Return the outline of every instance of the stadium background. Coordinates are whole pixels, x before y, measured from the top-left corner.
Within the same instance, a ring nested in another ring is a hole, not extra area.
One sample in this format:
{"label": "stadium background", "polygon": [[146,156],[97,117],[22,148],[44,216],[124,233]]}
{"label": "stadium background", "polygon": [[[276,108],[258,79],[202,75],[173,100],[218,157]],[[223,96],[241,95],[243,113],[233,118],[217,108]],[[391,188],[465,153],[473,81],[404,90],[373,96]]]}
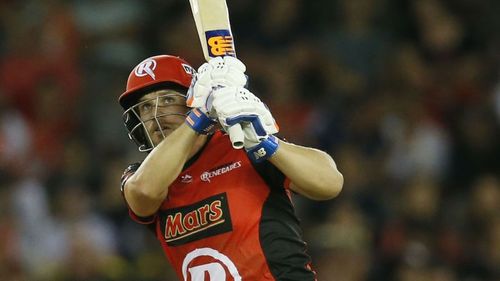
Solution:
{"label": "stadium background", "polygon": [[[282,135],[292,142],[319,147],[331,153],[345,177],[344,190],[337,199],[326,202],[314,202],[297,198],[296,205],[320,280],[483,281],[500,280],[500,84],[498,64],[500,57],[500,2],[495,0],[314,0],[233,0],[229,2],[239,57],[247,64],[251,88],[269,104],[282,129]],[[141,158],[127,139],[116,99],[123,90],[129,70],[140,60],[153,54],[168,53],[181,55],[196,67],[202,63],[201,51],[187,1],[175,0],[2,0],[0,4],[0,280],[83,281],[104,280],[143,281],[176,280],[151,234],[129,220],[119,190],[119,178],[127,164]]]}

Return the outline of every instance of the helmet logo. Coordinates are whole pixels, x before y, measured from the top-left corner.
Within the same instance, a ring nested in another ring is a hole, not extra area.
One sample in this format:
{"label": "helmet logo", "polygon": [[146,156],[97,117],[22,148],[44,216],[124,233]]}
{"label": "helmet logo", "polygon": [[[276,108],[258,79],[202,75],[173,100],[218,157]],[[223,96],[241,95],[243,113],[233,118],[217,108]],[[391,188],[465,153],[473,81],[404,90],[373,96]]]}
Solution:
{"label": "helmet logo", "polygon": [[156,61],[152,59],[146,59],[146,60],[140,63],[136,68],[134,72],[136,76],[141,77],[148,75],[154,80],[155,80],[155,76],[154,71],[157,65]]}

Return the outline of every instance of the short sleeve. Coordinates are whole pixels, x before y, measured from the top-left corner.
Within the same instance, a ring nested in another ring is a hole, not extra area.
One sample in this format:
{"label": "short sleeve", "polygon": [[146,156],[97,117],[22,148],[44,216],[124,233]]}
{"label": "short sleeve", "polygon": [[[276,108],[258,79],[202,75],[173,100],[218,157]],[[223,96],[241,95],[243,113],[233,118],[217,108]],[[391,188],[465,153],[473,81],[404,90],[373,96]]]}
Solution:
{"label": "short sleeve", "polygon": [[123,195],[124,190],[124,187],[126,182],[137,170],[140,166],[142,164],[138,162],[136,163],[130,164],[125,170],[122,175],[121,178],[121,184],[120,189]]}
{"label": "short sleeve", "polygon": [[252,163],[254,168],[269,186],[273,188],[280,188],[289,189],[290,181],[281,171],[268,161],[265,161],[261,163]]}
{"label": "short sleeve", "polygon": [[141,163],[137,162],[132,164],[127,167],[122,175],[121,180],[121,185],[120,189],[125,202],[126,203],[129,210],[129,215],[131,219],[140,224],[150,224],[154,223],[156,216],[154,215],[147,217],[141,217],[137,215],[131,210],[126,201],[124,194],[124,187],[127,180],[137,171],[141,164]]}

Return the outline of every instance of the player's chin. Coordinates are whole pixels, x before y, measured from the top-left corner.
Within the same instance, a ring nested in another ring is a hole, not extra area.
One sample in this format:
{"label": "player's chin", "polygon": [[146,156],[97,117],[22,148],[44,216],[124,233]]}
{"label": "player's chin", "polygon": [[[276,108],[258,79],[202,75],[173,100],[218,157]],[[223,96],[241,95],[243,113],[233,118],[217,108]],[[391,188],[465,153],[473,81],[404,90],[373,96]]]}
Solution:
{"label": "player's chin", "polygon": [[160,132],[157,133],[155,132],[152,137],[153,144],[156,146],[157,145],[166,138],[169,134],[167,132],[163,132],[163,134]]}
{"label": "player's chin", "polygon": [[172,133],[175,129],[176,128],[167,128],[160,131],[155,131],[152,135],[152,140],[156,147],[156,145],[157,145]]}

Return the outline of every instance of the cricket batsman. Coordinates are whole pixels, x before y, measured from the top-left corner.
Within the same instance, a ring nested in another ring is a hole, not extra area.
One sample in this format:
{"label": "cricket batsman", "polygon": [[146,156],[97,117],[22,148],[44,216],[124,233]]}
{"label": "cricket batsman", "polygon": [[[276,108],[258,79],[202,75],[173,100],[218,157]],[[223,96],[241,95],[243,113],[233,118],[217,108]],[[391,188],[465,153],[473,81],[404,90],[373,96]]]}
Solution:
{"label": "cricket batsman", "polygon": [[[188,62],[176,56],[160,55],[144,59],[130,73],[125,92],[120,95],[119,102],[124,110],[123,118],[129,136],[145,154],[144,161],[128,166],[121,179],[121,190],[133,220],[154,230],[157,239],[180,280],[190,281],[241,280],[249,281],[278,280],[312,281],[316,278],[292,201],[292,193],[315,200],[327,200],[336,197],[342,189],[343,178],[331,156],[320,150],[290,143],[276,137],[278,127],[268,107],[247,88],[246,67],[239,59],[228,56],[215,58],[204,64],[196,72]],[[244,136],[244,149],[234,149],[228,133],[233,126],[241,126]]]}

